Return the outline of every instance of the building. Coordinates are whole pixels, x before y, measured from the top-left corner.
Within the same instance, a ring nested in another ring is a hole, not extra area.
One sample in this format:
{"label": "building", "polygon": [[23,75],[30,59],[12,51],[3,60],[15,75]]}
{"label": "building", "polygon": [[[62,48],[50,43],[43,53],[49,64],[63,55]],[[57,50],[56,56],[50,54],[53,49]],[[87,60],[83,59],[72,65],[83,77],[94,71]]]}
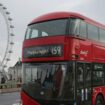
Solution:
{"label": "building", "polygon": [[17,82],[21,82],[22,78],[22,63],[19,59],[19,61],[17,61],[15,65],[13,67],[9,67],[8,71],[9,79],[12,80],[16,81]]}
{"label": "building", "polygon": [[0,70],[0,84],[1,82],[2,76],[2,72]]}
{"label": "building", "polygon": [[6,79],[4,75],[3,76],[3,72],[0,71],[0,84],[5,83]]}
{"label": "building", "polygon": [[15,68],[13,67],[9,67],[8,70],[9,80],[15,80]]}

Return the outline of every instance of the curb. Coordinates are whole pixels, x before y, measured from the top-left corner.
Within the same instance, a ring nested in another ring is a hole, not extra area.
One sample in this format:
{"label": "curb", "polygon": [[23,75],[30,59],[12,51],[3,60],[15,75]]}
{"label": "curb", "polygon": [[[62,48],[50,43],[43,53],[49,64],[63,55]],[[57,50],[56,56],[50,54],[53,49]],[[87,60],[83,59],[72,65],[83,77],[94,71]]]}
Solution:
{"label": "curb", "polygon": [[20,92],[21,90],[21,88],[12,88],[8,89],[0,89],[0,93],[7,93],[16,92]]}

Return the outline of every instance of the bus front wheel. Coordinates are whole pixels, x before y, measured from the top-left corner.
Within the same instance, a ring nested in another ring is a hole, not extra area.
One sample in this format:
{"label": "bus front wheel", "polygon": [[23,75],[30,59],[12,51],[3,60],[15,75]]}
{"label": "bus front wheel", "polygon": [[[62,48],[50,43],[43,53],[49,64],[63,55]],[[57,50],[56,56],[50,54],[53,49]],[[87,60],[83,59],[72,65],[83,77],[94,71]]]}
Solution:
{"label": "bus front wheel", "polygon": [[100,95],[99,94],[96,98],[96,104],[94,105],[104,105],[104,100],[102,96]]}

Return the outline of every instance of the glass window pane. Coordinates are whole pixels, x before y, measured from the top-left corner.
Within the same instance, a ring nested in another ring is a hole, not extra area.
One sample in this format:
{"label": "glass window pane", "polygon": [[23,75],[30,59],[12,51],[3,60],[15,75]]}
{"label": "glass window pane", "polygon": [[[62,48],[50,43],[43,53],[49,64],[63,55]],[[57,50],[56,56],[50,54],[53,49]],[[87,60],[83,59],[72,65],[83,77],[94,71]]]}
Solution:
{"label": "glass window pane", "polygon": [[79,31],[80,19],[72,19],[74,18],[70,19],[70,34],[75,35],[79,35]]}
{"label": "glass window pane", "polygon": [[85,22],[81,20],[80,25],[80,36],[85,37],[87,37],[86,24]]}
{"label": "glass window pane", "polygon": [[95,86],[99,85],[103,85],[104,83],[104,64],[96,64],[94,65],[93,78],[93,83]]}
{"label": "glass window pane", "polygon": [[100,29],[99,33],[100,31],[100,41],[105,43],[105,30],[104,29]]}
{"label": "glass window pane", "polygon": [[32,69],[32,80],[34,83],[37,79],[37,69],[38,68],[34,67]]}
{"label": "glass window pane", "polygon": [[[37,94],[37,90],[40,90],[41,88],[46,90],[45,93],[45,97],[42,97],[44,98],[46,97],[51,98],[51,97],[56,99],[59,96],[64,98],[66,98],[67,96],[65,93],[65,97],[64,96],[64,92],[65,92],[64,88],[65,86],[65,81],[67,73],[67,64],[65,63],[48,63],[44,64],[46,63],[34,64],[34,63],[32,64],[25,64],[24,68],[25,70],[25,74],[24,74],[26,78],[25,79],[25,83],[24,83],[26,86],[26,91],[28,91],[29,91],[32,96],[37,96],[34,93],[36,92]],[[72,76],[71,78],[72,80],[69,80],[68,80],[69,82],[70,85],[66,84],[67,85],[67,89],[68,87],[73,94],[74,91],[73,90],[74,86],[73,88],[73,84],[72,79],[73,80],[72,75],[73,73],[71,72],[74,72],[70,70],[68,77],[68,79],[69,79],[69,76]],[[27,90],[27,86],[29,89],[30,90]],[[68,92],[67,90],[66,92]],[[53,97],[52,95],[53,93]],[[72,87],[69,87],[70,86]],[[38,93],[39,95],[39,92]],[[69,97],[69,94],[68,95]]]}
{"label": "glass window pane", "polygon": [[80,63],[78,63],[77,66],[77,83],[78,89],[83,88],[83,83],[84,81],[83,76],[84,64]]}
{"label": "glass window pane", "polygon": [[38,36],[38,30],[35,29],[31,30],[31,34],[30,32],[31,38],[34,38]]}
{"label": "glass window pane", "polygon": [[[66,33],[66,27],[68,19],[60,19],[58,20],[53,20],[39,23],[33,24],[29,26],[28,25],[28,29],[30,29],[31,33],[29,33],[31,37],[30,38],[34,38],[48,36],[61,35],[65,35]],[[26,34],[27,39],[28,38],[30,37],[27,37],[28,34]]]}
{"label": "glass window pane", "polygon": [[47,36],[49,35],[45,32],[42,32],[42,36]]}
{"label": "glass window pane", "polygon": [[98,28],[90,24],[88,24],[88,37],[89,39],[98,40]]}
{"label": "glass window pane", "polygon": [[25,79],[26,77],[25,82],[30,82],[31,80],[31,68],[26,68],[25,77]]}
{"label": "glass window pane", "polygon": [[29,39],[31,30],[29,27],[26,32],[25,39]]}
{"label": "glass window pane", "polygon": [[68,67],[68,71],[67,69],[65,80],[64,88],[65,92],[64,90],[64,95],[66,98],[70,98],[73,99],[74,97],[73,98],[74,94],[74,83],[75,85],[74,76],[74,71],[72,66],[73,66],[71,62],[69,66]]}
{"label": "glass window pane", "polygon": [[91,85],[91,64],[87,64],[89,63],[85,64],[85,74],[84,72],[85,78],[85,87],[90,87]]}

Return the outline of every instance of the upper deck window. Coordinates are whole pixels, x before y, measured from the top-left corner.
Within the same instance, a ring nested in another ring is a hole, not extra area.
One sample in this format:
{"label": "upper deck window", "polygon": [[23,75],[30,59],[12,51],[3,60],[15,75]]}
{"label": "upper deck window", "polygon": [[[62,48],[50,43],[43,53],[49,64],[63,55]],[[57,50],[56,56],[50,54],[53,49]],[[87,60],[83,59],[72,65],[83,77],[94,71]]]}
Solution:
{"label": "upper deck window", "polygon": [[98,27],[94,26],[90,24],[88,24],[88,37],[89,39],[98,40],[99,39],[98,32]]}
{"label": "upper deck window", "polygon": [[79,29],[80,23],[80,19],[71,18],[70,21],[70,34],[75,35],[79,35]]}
{"label": "upper deck window", "polygon": [[82,19],[80,22],[80,35],[81,37],[85,37],[86,39],[87,35],[87,31],[86,28],[87,30],[86,21],[85,23]]}
{"label": "upper deck window", "polygon": [[80,19],[76,18],[71,18],[70,21],[70,26],[69,33],[72,35],[83,37],[85,37],[86,39],[87,35],[86,26],[86,22]]}
{"label": "upper deck window", "polygon": [[47,36],[61,35],[65,35],[66,34],[66,30],[67,20],[69,19],[61,19],[57,20],[53,20],[39,23],[33,24],[27,27],[29,28],[27,29],[25,38],[27,39],[34,38],[42,37]]}
{"label": "upper deck window", "polygon": [[105,30],[103,29],[99,29],[100,37],[100,41],[105,43]]}

